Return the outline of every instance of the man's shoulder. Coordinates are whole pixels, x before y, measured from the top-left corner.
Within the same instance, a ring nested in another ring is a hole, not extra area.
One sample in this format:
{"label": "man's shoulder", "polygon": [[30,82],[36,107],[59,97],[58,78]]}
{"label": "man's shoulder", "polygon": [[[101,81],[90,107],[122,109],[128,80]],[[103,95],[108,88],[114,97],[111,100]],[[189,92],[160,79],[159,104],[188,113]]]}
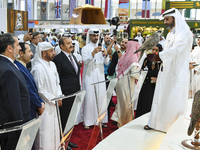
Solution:
{"label": "man's shoulder", "polygon": [[55,56],[53,60],[59,61],[62,57],[63,53],[62,51],[57,55]]}
{"label": "man's shoulder", "polygon": [[42,64],[38,63],[36,63],[32,69],[33,70],[41,71],[44,70],[44,66]]}
{"label": "man's shoulder", "polygon": [[19,61],[15,60],[14,63],[16,64],[20,71],[26,69],[23,65],[23,63],[22,65]]}
{"label": "man's shoulder", "polygon": [[16,60],[13,62],[19,67],[23,67],[26,68],[21,64],[22,63]]}
{"label": "man's shoulder", "polygon": [[195,54],[200,52],[200,47],[196,46],[195,48],[194,46],[194,50],[190,53],[192,54]]}
{"label": "man's shoulder", "polygon": [[33,49],[36,47],[31,43],[30,45],[29,43],[30,48]]}
{"label": "man's shoulder", "polygon": [[1,62],[0,60],[0,65],[1,63],[0,68],[0,76],[4,75],[5,76],[11,75],[14,79],[17,75],[18,77],[19,72],[13,67],[12,67],[10,63]]}
{"label": "man's shoulder", "polygon": [[91,47],[91,43],[89,43],[87,44],[82,48],[90,48]]}
{"label": "man's shoulder", "polygon": [[0,56],[0,62],[1,66],[0,64],[0,69],[3,70],[11,69],[12,68],[11,65],[12,64],[11,61],[6,58]]}
{"label": "man's shoulder", "polygon": [[50,61],[51,69],[56,72],[57,72],[57,68],[54,62],[52,61]]}

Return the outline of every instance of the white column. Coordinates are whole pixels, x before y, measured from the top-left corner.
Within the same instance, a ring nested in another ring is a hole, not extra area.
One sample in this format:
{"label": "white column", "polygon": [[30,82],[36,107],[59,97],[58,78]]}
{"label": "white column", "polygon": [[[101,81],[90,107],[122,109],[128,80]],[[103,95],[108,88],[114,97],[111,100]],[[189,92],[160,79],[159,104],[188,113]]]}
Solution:
{"label": "white column", "polygon": [[33,0],[33,4],[34,16],[34,20],[37,20],[37,0]]}
{"label": "white column", "polygon": [[47,0],[46,7],[47,10],[45,11],[47,12],[46,15],[47,20],[49,20],[49,0]]}

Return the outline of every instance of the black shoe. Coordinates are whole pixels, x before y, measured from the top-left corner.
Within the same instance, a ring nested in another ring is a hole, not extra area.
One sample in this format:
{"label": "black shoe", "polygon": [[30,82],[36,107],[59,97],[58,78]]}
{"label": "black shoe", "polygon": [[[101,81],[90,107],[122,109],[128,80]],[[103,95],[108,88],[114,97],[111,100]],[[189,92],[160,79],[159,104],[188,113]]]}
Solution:
{"label": "black shoe", "polygon": [[116,126],[117,126],[117,122],[113,121],[112,120],[112,124]]}
{"label": "black shoe", "polygon": [[108,104],[112,107],[116,107],[116,104],[111,100],[110,99],[110,104]]}
{"label": "black shoe", "polygon": [[69,141],[68,146],[69,146],[73,148],[77,148],[79,146]]}
{"label": "black shoe", "polygon": [[116,107],[116,104],[112,103],[111,106],[112,107]]}
{"label": "black shoe", "polygon": [[147,125],[145,125],[144,128],[146,130],[152,130],[152,128]]}
{"label": "black shoe", "polygon": [[108,128],[108,125],[107,125],[103,123],[102,126],[104,128]]}
{"label": "black shoe", "polygon": [[72,148],[68,146],[67,145],[67,149],[65,150],[72,150]]}

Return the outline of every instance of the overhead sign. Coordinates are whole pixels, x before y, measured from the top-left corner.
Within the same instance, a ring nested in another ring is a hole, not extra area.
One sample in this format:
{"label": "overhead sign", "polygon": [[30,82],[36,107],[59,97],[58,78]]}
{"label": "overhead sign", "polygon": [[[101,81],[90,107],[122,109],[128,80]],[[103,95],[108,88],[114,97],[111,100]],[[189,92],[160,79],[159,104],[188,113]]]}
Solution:
{"label": "overhead sign", "polygon": [[130,14],[129,10],[130,12],[129,5],[130,4],[129,0],[119,0],[119,2],[118,15],[120,20],[119,23],[122,24],[127,24],[128,22],[129,12]]}
{"label": "overhead sign", "polygon": [[160,26],[164,26],[164,24],[163,20],[153,19],[147,20],[135,19],[131,19],[130,22],[131,26],[155,26],[153,27]]}
{"label": "overhead sign", "polygon": [[188,8],[189,9],[200,9],[200,1],[177,1],[175,2],[166,2],[166,8],[171,8],[184,9]]}

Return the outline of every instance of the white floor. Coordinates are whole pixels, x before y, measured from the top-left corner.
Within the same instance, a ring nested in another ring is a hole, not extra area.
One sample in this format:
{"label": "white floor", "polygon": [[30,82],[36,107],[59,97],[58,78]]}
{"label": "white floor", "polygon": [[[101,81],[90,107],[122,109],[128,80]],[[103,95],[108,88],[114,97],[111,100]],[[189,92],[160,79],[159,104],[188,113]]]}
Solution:
{"label": "white floor", "polygon": [[[125,125],[111,134],[105,139],[98,144],[94,149],[95,150],[160,150],[171,150],[170,146],[169,148],[169,143],[173,143],[171,144],[177,146],[181,148],[179,142],[181,139],[185,139],[192,138],[187,136],[187,131],[189,123],[189,115],[191,111],[192,101],[193,100],[189,99],[188,112],[177,119],[175,123],[172,125],[167,134],[158,131],[152,130],[144,130],[143,128],[147,123],[150,113],[148,113],[136,119]],[[179,150],[177,149],[175,148],[175,150]]]}

